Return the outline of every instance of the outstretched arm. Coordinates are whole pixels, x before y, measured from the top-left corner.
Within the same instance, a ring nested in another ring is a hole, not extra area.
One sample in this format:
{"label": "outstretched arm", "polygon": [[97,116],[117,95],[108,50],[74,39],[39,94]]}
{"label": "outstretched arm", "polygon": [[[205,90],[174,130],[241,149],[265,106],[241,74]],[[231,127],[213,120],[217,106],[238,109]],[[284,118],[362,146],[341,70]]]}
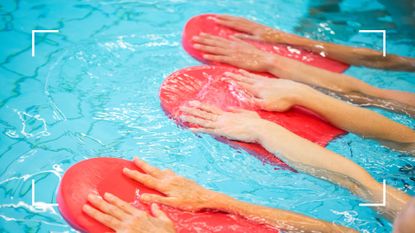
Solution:
{"label": "outstretched arm", "polygon": [[272,54],[263,51],[237,38],[230,40],[206,34],[201,34],[193,39],[195,48],[204,52],[204,58],[211,61],[221,62],[252,71],[263,72],[268,72],[280,78],[292,80],[319,87],[333,91],[359,104],[380,107],[397,112],[410,114],[415,112],[415,94],[413,93],[378,88],[370,85],[356,78],[347,75],[332,72],[311,66],[295,60]]}
{"label": "outstretched arm", "polygon": [[227,73],[227,75],[252,94],[251,100],[261,108],[270,111],[285,111],[296,105],[302,106],[307,108],[318,114],[337,127],[347,131],[352,132],[367,137],[390,142],[388,145],[398,150],[414,154],[415,152],[415,131],[406,126],[391,120],[378,113],[359,107],[353,105],[324,94],[304,84],[289,80],[268,78],[263,76],[253,74],[240,69],[239,74],[231,73]]}
{"label": "outstretched arm", "polygon": [[320,87],[337,92],[343,95],[348,96],[359,95],[365,97],[373,97],[367,101],[369,105],[372,101],[376,103],[379,99],[384,100],[388,100],[401,103],[403,107],[415,108],[415,95],[414,93],[378,88],[370,85],[360,80],[345,74],[336,73],[308,65],[301,62],[280,56],[274,54],[274,61],[270,63],[267,71],[280,78],[293,80]]}
{"label": "outstretched arm", "polygon": [[148,164],[136,157],[134,160],[135,164],[143,170],[146,174],[133,170],[125,169],[124,174],[139,182],[164,194],[165,196],[150,194],[143,194],[140,200],[149,203],[158,203],[173,207],[190,211],[198,211],[204,209],[213,209],[241,216],[279,229],[283,229],[298,232],[357,232],[352,229],[299,214],[293,212],[256,205],[240,201],[226,195],[206,189],[192,181],[183,177],[177,175],[169,170],[161,170]]}
{"label": "outstretched arm", "polygon": [[391,54],[384,57],[383,56],[382,52],[366,48],[362,48],[342,45],[326,42],[314,40],[277,30],[248,20],[241,17],[238,17],[226,15],[217,15],[217,22],[225,26],[235,29],[244,33],[237,35],[241,38],[255,39],[271,43],[277,43],[288,44],[304,48],[308,50],[319,54],[324,53],[325,56],[345,63],[357,66],[363,66],[381,69],[399,70],[406,71],[415,71],[415,59],[413,58],[399,56]]}
{"label": "outstretched arm", "polygon": [[[330,151],[299,136],[276,124],[262,119],[254,112],[237,109],[230,109],[232,112],[227,112],[212,106],[203,104],[199,102],[191,102],[191,107],[183,107],[182,110],[187,114],[181,117],[186,122],[198,125],[202,128],[193,129],[193,131],[208,133],[217,136],[222,136],[232,140],[260,143],[266,150],[273,153],[281,158],[288,164],[296,169],[310,174],[320,178],[329,180],[342,186],[347,188],[361,197],[372,202],[381,202],[383,186],[379,183],[364,169],[350,160],[342,156]],[[410,198],[408,195],[392,187],[387,187],[387,198],[388,202],[385,207],[379,207],[386,217],[393,219],[400,210]]]}

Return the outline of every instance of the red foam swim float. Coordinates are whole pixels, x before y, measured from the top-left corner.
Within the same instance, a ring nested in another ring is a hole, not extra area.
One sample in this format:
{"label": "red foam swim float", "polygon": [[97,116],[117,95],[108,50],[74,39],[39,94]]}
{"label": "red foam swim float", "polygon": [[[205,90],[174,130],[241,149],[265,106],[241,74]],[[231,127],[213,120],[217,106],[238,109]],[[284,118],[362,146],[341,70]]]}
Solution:
{"label": "red foam swim float", "polygon": [[[82,212],[82,206],[87,203],[87,195],[91,193],[98,193],[102,196],[106,191],[113,194],[128,202],[133,203],[137,208],[148,211],[148,206],[140,203],[137,199],[137,194],[148,193],[159,193],[140,184],[123,175],[122,170],[125,167],[132,169],[137,169],[133,162],[126,160],[114,158],[95,158],[82,161],[74,165],[66,171],[61,181],[57,198],[59,209],[63,217],[69,222],[71,226],[80,231],[94,233],[113,232],[113,231]],[[192,233],[196,232],[205,233],[217,232],[222,233],[243,233],[247,232],[266,233],[278,232],[278,230],[269,227],[246,219],[241,217],[220,212],[200,212],[196,213],[183,211],[165,206],[160,207],[170,218],[175,224],[177,232],[182,233]]]}
{"label": "red foam swim float", "polygon": [[[287,112],[269,112],[258,109],[248,101],[248,93],[223,75],[226,72],[239,72],[236,68],[221,66],[196,66],[177,71],[172,74],[165,79],[161,87],[160,94],[161,105],[167,115],[174,119],[177,123],[181,124],[179,117],[181,113],[179,108],[192,100],[197,100],[201,102],[211,104],[219,107],[225,109],[232,106],[257,111],[261,117],[270,121],[274,122],[311,141],[324,146],[332,139],[346,132],[333,126],[308,110],[299,107],[295,107]],[[263,160],[274,165],[287,166],[281,160],[258,144],[246,143],[234,141],[225,141],[232,146],[244,149]]]}
{"label": "red foam swim float", "polygon": [[[220,25],[216,23],[214,14],[205,14],[197,16],[190,19],[185,26],[182,41],[182,45],[187,52],[196,59],[207,64],[219,64],[214,62],[212,63],[203,58],[203,52],[197,50],[193,48],[192,37],[198,35],[202,32],[226,38],[234,34],[239,32],[230,28]],[[283,56],[301,61],[307,64],[335,72],[344,72],[350,65],[324,57],[320,55],[298,48],[283,44],[272,44],[249,40],[247,42],[263,50]]]}

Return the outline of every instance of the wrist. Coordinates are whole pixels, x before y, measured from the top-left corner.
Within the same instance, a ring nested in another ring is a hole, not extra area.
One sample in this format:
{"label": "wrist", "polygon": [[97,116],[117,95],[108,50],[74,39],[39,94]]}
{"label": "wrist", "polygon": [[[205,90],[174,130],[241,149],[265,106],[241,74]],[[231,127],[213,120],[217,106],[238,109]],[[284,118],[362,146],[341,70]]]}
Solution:
{"label": "wrist", "polygon": [[208,190],[208,198],[204,198],[205,200],[203,206],[204,209],[208,209],[223,210],[223,208],[232,198],[222,193],[217,192],[210,190]]}
{"label": "wrist", "polygon": [[220,193],[216,192],[214,198],[209,202],[205,208],[207,209],[211,209],[215,210],[224,211],[226,212],[230,210],[228,209],[234,209],[236,199],[222,193]]}
{"label": "wrist", "polygon": [[266,42],[271,43],[287,44],[291,44],[291,41],[297,39],[295,35],[291,34],[272,28],[269,28],[265,30],[265,32],[261,35],[261,39]]}
{"label": "wrist", "polygon": [[272,136],[272,134],[277,133],[279,128],[282,127],[277,124],[267,120],[261,118],[255,123],[257,124],[253,124],[251,129],[250,129],[253,135],[254,142],[257,143],[261,144],[261,143],[264,139],[271,138]]}
{"label": "wrist", "polygon": [[299,88],[297,93],[294,94],[292,98],[296,106],[297,105],[302,106],[312,110],[314,106],[314,103],[319,102],[321,102],[321,96],[322,94],[310,87],[303,84],[300,84],[305,86],[300,88]]}
{"label": "wrist", "polygon": [[266,72],[270,73],[277,77],[285,79],[292,79],[288,77],[291,75],[290,74],[290,70],[288,69],[292,66],[287,61],[288,58],[286,58],[276,54],[271,54],[269,60]]}

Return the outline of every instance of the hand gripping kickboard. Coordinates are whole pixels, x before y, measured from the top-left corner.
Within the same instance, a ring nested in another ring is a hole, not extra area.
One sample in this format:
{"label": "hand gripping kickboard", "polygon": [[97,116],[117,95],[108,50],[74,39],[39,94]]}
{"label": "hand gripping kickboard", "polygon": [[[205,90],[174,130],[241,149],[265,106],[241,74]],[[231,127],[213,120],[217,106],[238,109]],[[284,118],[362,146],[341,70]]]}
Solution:
{"label": "hand gripping kickboard", "polygon": [[[122,171],[125,167],[142,171],[136,167],[132,161],[115,158],[94,158],[82,161],[69,168],[65,173],[61,181],[58,192],[57,200],[61,214],[70,225],[81,232],[98,233],[109,232],[113,231],[82,212],[82,206],[87,203],[87,196],[91,193],[97,193],[102,195],[106,192],[112,193],[123,200],[133,204],[137,208],[148,211],[149,207],[139,202],[138,196],[144,193],[161,194],[156,191],[146,187],[124,175]],[[160,205],[161,209],[166,213],[173,222],[178,233],[192,233],[196,232],[205,233],[217,232],[222,233],[243,233],[247,232],[264,233],[275,233],[279,231],[268,226],[251,221],[242,217],[221,212],[205,211],[196,213],[183,211],[173,208]]]}
{"label": "hand gripping kickboard", "polygon": [[[196,100],[216,106],[224,110],[229,107],[237,107],[245,109],[257,111],[262,118],[276,123],[284,127],[300,136],[320,145],[324,146],[334,138],[346,132],[333,126],[315,114],[305,108],[295,107],[288,111],[284,112],[270,112],[261,110],[252,105],[248,100],[249,94],[236,84],[224,76],[224,72],[230,72],[239,73],[236,68],[221,66],[196,66],[176,71],[165,79],[160,90],[160,97],[161,105],[166,114],[180,125],[187,126],[180,121],[181,112],[180,107],[187,104],[190,100]],[[244,149],[264,161],[272,164],[287,167],[281,160],[258,144],[226,140],[222,138],[217,138],[235,147]]]}
{"label": "hand gripping kickboard", "polygon": [[[182,45],[187,52],[196,59],[204,63],[216,65],[221,63],[207,61],[203,57],[204,53],[193,48],[192,37],[198,35],[202,32],[225,38],[228,38],[232,35],[239,32],[233,29],[220,25],[216,23],[214,14],[205,14],[197,16],[190,19],[185,26],[182,39]],[[262,50],[300,61],[313,66],[339,73],[343,72],[350,67],[349,65],[335,60],[330,59],[303,49],[284,44],[272,44],[251,40],[245,40],[249,43]]]}

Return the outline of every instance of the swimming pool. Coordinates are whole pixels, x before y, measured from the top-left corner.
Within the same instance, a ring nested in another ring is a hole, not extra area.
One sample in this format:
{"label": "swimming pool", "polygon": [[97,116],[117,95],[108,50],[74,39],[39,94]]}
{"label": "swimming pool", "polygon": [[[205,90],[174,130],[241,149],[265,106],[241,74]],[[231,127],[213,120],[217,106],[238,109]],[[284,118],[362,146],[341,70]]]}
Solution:
{"label": "swimming pool", "polygon": [[[382,44],[379,35],[357,34],[358,29],[378,29],[384,26],[388,31],[388,52],[415,57],[415,40],[395,27],[392,17],[378,13],[386,11],[380,1],[343,1],[339,6],[318,14],[308,9],[309,4],[303,1],[226,1],[151,0],[135,1],[6,1],[1,2],[0,43],[0,232],[74,232],[60,216],[56,207],[55,192],[64,171],[76,162],[91,157],[110,156],[130,159],[136,155],[158,167],[169,168],[207,187],[253,203],[291,210],[348,226],[364,232],[391,232],[391,224],[371,209],[357,206],[362,201],[343,188],[310,176],[277,169],[260,161],[243,151],[238,151],[205,135],[198,136],[176,126],[161,110],[158,94],[163,79],[177,69],[199,64],[182,50],[180,42],[182,27],[191,16],[207,12],[224,13],[245,16],[287,31],[338,42],[380,49]],[[328,148],[353,160],[365,168],[379,181],[386,179],[387,183],[412,195],[415,193],[415,162],[414,158],[391,151],[370,140],[365,140],[352,133],[330,142]],[[352,67],[346,72],[374,85],[409,91],[415,91],[415,75],[402,72],[389,72]],[[59,33],[37,35],[36,56],[31,57],[31,33],[32,29],[59,29]],[[393,119],[415,129],[415,120],[406,116],[375,109]],[[32,179],[36,185],[36,201],[45,204],[32,206]]]}

